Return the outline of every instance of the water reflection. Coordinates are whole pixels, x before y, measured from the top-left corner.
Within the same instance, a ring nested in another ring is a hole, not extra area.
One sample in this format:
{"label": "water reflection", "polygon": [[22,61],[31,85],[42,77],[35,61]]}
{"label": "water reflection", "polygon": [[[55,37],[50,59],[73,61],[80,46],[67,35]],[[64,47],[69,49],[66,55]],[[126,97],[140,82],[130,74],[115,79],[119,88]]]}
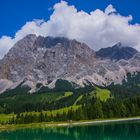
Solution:
{"label": "water reflection", "polygon": [[92,125],[85,126],[67,127],[48,128],[32,129],[23,129],[11,131],[4,131],[0,133],[0,140],[140,140],[140,122],[135,122],[116,123],[110,124]]}

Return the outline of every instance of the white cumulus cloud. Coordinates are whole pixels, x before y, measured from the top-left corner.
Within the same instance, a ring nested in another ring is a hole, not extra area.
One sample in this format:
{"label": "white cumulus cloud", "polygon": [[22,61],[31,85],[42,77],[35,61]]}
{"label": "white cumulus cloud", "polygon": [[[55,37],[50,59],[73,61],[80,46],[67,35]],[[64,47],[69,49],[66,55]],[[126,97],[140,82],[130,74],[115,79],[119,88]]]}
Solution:
{"label": "white cumulus cloud", "polygon": [[1,59],[4,55],[5,54],[9,51],[10,48],[14,45],[14,41],[11,37],[5,36],[3,36],[0,40],[0,57]]}
{"label": "white cumulus cloud", "polygon": [[0,58],[2,58],[8,51],[13,45],[15,43],[19,40],[26,36],[28,34],[33,34],[45,36],[54,36],[52,37],[61,36],[66,37],[72,39],[77,39],[77,40],[85,43],[95,50],[106,47],[111,46],[118,42],[122,42],[125,45],[131,46],[139,50],[140,50],[140,25],[136,24],[132,25],[131,22],[133,19],[131,15],[125,16],[120,15],[112,5],[110,5],[103,11],[99,9],[97,9],[88,13],[84,11],[78,11],[75,6],[70,6],[67,2],[63,1],[61,1],[61,2],[54,5],[53,9],[53,13],[48,21],[40,20],[35,20],[27,22],[20,30],[16,32],[14,37],[12,38],[13,37],[4,36],[0,38]]}
{"label": "white cumulus cloud", "polygon": [[114,5],[109,4],[111,5],[107,5],[109,6],[105,9],[105,13],[107,14],[110,14],[116,12],[116,9],[112,6]]}

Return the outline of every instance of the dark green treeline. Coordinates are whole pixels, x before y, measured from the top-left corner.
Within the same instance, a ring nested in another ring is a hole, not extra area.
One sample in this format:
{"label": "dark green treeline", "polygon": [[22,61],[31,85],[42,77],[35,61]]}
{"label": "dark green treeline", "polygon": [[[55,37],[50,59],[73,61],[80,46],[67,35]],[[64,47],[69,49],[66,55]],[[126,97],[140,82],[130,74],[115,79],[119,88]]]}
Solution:
{"label": "dark green treeline", "polygon": [[77,110],[69,109],[67,113],[66,112],[54,114],[52,113],[49,114],[45,113],[42,111],[38,113],[19,113],[14,117],[7,122],[7,123],[12,124],[24,124],[40,122],[52,122],[50,121],[58,122],[72,120],[72,121],[87,120],[97,119],[106,118],[118,118],[127,117],[140,116],[140,96],[126,99],[119,100],[121,99],[109,99],[105,102],[100,101],[100,99],[94,98],[88,103],[86,104],[81,105]]}

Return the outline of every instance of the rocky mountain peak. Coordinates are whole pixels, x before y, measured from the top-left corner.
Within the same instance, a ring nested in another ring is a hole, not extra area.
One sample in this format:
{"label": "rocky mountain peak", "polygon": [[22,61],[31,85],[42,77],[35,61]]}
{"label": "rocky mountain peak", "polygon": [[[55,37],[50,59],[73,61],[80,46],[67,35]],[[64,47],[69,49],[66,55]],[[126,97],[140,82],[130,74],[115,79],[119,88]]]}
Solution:
{"label": "rocky mountain peak", "polygon": [[[16,87],[20,84],[24,86],[27,85],[31,88],[31,92],[35,92],[37,83],[41,83],[42,85],[50,87],[54,87],[55,83],[58,79],[64,79],[81,86],[85,85],[85,83],[93,83],[101,86],[105,86],[111,84],[112,82],[117,83],[121,83],[124,78],[128,72],[132,73],[133,72],[140,71],[140,53],[132,47],[124,46],[120,43],[118,43],[112,47],[104,48],[95,53],[92,49],[85,44],[77,41],[68,39],[63,37],[45,37],[32,35],[28,35],[16,43],[2,60],[0,60],[0,85],[4,85],[0,89],[0,93],[8,89],[12,89]],[[115,60],[121,60],[119,61],[113,61]]]}
{"label": "rocky mountain peak", "polygon": [[88,71],[84,71],[82,70],[87,68],[85,67],[90,67],[95,61],[95,52],[86,45],[75,40],[70,40],[66,38],[60,37],[44,37],[40,36],[38,37],[34,35],[28,35],[21,40],[16,43],[5,57],[1,60],[0,71],[0,79],[6,79],[10,80],[14,82],[17,82],[23,79],[29,79],[33,81],[52,81],[58,78],[61,78],[75,76],[81,71],[88,74]]}
{"label": "rocky mountain peak", "polygon": [[113,46],[111,47],[116,48],[120,48],[120,50],[123,46],[121,42],[119,42]]}
{"label": "rocky mountain peak", "polygon": [[124,46],[123,44],[119,42],[120,43],[118,43],[111,47],[103,48],[96,52],[98,58],[99,57],[103,59],[107,58],[113,60],[118,60],[122,59],[127,60],[131,58],[137,53],[139,52],[137,50],[133,48],[128,46]]}
{"label": "rocky mountain peak", "polygon": [[62,37],[55,37],[57,38],[53,37],[49,37],[51,36],[45,37],[40,36],[36,39],[35,43],[36,45],[42,47],[46,48],[50,48],[55,46],[59,44],[66,47],[70,46],[70,40],[66,38]]}

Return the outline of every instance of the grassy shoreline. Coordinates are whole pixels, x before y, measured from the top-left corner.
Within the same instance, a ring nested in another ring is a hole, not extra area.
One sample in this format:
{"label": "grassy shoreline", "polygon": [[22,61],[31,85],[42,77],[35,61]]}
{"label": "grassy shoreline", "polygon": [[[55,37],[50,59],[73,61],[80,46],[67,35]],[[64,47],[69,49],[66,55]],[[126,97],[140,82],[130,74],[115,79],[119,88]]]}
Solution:
{"label": "grassy shoreline", "polygon": [[88,120],[75,121],[71,122],[45,122],[39,123],[23,124],[16,124],[8,125],[10,124],[4,125],[0,125],[0,131],[11,130],[19,129],[30,128],[38,128],[45,127],[43,128],[53,127],[57,127],[72,126],[88,125],[93,125],[94,123],[94,125],[106,123],[120,122],[131,121],[135,121],[140,120],[140,116],[138,117],[124,118],[120,118],[104,119]]}

